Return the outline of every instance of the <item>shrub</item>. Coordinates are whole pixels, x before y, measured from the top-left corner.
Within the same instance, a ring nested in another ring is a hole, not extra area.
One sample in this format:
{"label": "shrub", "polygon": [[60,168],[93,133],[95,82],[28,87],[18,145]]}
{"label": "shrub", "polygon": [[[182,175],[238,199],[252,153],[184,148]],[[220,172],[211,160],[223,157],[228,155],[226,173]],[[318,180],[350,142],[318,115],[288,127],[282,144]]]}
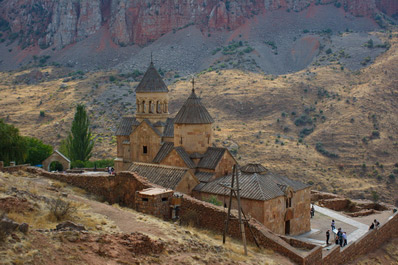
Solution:
{"label": "shrub", "polygon": [[322,143],[318,142],[317,144],[316,142],[316,150],[322,154],[330,158],[338,158],[339,156],[337,154],[329,152],[330,151],[325,150]]}
{"label": "shrub", "polygon": [[379,200],[379,196],[377,192],[375,191],[371,191],[372,200],[375,202],[377,202]]}
{"label": "shrub", "polygon": [[304,138],[304,137],[309,135],[313,132],[314,128],[304,128],[300,131],[299,136],[300,138]]}
{"label": "shrub", "polygon": [[45,117],[45,112],[44,111],[40,111],[39,117],[40,116],[41,117]]}
{"label": "shrub", "polygon": [[210,203],[217,206],[221,206],[222,204],[222,202],[218,200],[215,196],[211,196],[209,197],[204,201],[206,201]]}
{"label": "shrub", "polygon": [[50,204],[50,214],[55,217],[57,221],[59,221],[63,219],[69,215],[70,214],[76,211],[76,207],[74,207],[70,201],[66,201],[61,199],[62,198],[56,198],[58,199],[52,201]]}
{"label": "shrub", "polygon": [[331,54],[332,53],[332,49],[330,48],[325,51],[327,55],[328,54]]}
{"label": "shrub", "polygon": [[109,80],[110,82],[114,82],[116,79],[116,77],[114,76],[109,76]]}

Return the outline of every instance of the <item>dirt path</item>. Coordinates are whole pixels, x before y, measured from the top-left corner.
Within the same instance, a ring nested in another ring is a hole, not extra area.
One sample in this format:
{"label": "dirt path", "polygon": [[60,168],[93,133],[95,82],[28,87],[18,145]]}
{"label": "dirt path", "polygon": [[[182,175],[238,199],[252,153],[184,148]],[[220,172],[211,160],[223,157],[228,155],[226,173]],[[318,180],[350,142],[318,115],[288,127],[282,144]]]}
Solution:
{"label": "dirt path", "polygon": [[[110,205],[96,201],[90,200],[81,196],[70,194],[69,198],[76,201],[81,202],[91,207],[93,212],[100,214],[105,216],[114,222],[118,226],[121,231],[126,233],[139,232],[158,237],[167,238],[169,237],[162,231],[160,227],[156,225],[151,222],[145,222],[145,218],[150,218],[140,213],[132,213],[127,210],[119,209]],[[138,219],[142,217],[142,221]]]}

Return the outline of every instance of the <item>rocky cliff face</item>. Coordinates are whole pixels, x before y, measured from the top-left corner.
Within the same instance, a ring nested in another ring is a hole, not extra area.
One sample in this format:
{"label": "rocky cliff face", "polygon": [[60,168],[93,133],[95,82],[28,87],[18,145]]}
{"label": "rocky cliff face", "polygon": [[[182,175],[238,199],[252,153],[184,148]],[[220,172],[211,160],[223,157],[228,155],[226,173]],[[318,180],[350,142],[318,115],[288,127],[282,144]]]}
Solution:
{"label": "rocky cliff face", "polygon": [[356,16],[370,16],[379,10],[390,15],[398,14],[398,4],[396,0],[239,0],[224,1],[214,0],[192,0],[188,1],[176,0],[8,0],[0,2],[0,29],[13,33],[12,38],[19,38],[21,46],[24,47],[38,43],[42,49],[53,45],[59,49],[88,36],[96,32],[102,27],[107,27],[111,34],[113,41],[121,45],[134,43],[139,44],[145,44],[155,40],[164,34],[194,24],[206,31],[211,31],[221,29],[234,29],[243,24],[245,20],[255,15],[283,8],[290,11],[300,11],[308,7],[312,4],[333,4]]}

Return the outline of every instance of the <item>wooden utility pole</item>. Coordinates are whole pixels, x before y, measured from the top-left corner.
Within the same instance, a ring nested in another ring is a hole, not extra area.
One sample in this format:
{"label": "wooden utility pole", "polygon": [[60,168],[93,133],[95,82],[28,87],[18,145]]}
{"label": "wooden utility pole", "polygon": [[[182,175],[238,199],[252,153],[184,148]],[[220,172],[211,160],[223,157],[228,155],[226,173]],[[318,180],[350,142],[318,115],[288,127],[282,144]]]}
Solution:
{"label": "wooden utility pole", "polygon": [[[230,218],[231,218],[232,198],[234,194],[236,195],[238,204],[238,210],[239,226],[242,239],[244,246],[244,252],[246,256],[247,254],[247,244],[246,240],[245,229],[241,214],[242,212],[240,199],[239,186],[239,182],[238,171],[236,165],[233,166],[233,171],[231,181],[231,186],[229,187],[225,185],[221,185],[226,188],[230,189],[230,193],[227,218],[225,224],[223,235],[223,244],[225,244],[226,235],[228,231],[228,227]],[[236,183],[237,188],[234,188],[234,181],[236,177]]]}

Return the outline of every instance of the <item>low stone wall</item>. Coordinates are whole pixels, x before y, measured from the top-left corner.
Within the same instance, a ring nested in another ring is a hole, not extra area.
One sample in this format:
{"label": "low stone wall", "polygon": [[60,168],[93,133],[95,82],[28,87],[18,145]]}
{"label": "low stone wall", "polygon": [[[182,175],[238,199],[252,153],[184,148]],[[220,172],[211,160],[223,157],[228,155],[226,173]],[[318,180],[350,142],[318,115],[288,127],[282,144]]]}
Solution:
{"label": "low stone wall", "polygon": [[110,203],[118,203],[121,205],[134,208],[135,202],[135,191],[157,186],[150,183],[145,179],[132,172],[121,172],[115,176],[90,176],[78,174],[49,172],[37,167],[27,167],[26,171],[45,177],[65,182],[69,184],[83,189],[90,193],[100,196]]}
{"label": "low stone wall", "polygon": [[[200,228],[203,228],[214,231],[218,233],[222,233],[227,213],[220,207],[215,206],[209,203],[198,200],[186,195],[182,199],[180,215],[181,221],[185,223],[190,223]],[[321,264],[322,258],[322,249],[312,244],[313,251],[306,255],[305,250],[303,251],[299,251],[290,245],[278,236],[267,229],[261,224],[253,220],[249,220],[249,225],[252,230],[254,235],[261,246],[271,249],[288,257],[295,262],[299,264],[311,264],[306,261],[310,260],[315,264]],[[241,234],[239,229],[239,225],[237,217],[237,213],[233,213],[234,217],[230,222],[228,233],[229,236],[234,238],[241,239]],[[246,235],[248,242],[254,243],[254,239],[246,224]],[[305,243],[307,248],[308,248],[310,244]]]}
{"label": "low stone wall", "polygon": [[[332,264],[344,264],[360,256],[375,250],[388,240],[398,236],[398,213],[395,213],[389,221],[382,225],[379,229],[370,231],[354,243],[350,243],[341,250],[338,245],[331,249],[326,255],[322,256],[322,248],[293,238],[282,236],[283,238],[275,234],[253,219],[249,221],[249,225],[260,245],[273,250],[289,258],[293,261],[299,264],[323,264],[327,265]],[[91,176],[75,174],[51,173],[39,168],[22,166],[18,170],[25,169],[29,172],[41,175],[48,178],[59,180],[86,190],[91,193],[101,196],[110,203],[118,203],[133,208],[135,207],[135,192],[144,189],[158,186],[150,183],[144,178],[132,172],[121,172],[114,176]],[[222,233],[224,226],[224,222],[227,214],[222,207],[218,207],[206,202],[195,199],[185,194],[181,201],[180,214],[181,221],[187,223],[191,223],[197,227],[214,231],[218,233]],[[230,222],[228,236],[240,239],[241,237],[236,211],[232,211],[234,218]],[[246,224],[246,234],[248,242],[254,242],[254,240]]]}
{"label": "low stone wall", "polygon": [[372,230],[368,232],[354,243],[350,243],[345,247],[341,249],[339,246],[335,246],[328,254],[323,257],[323,264],[327,265],[331,264],[344,264],[351,261],[360,256],[371,252],[378,248],[389,239],[393,238],[398,236],[398,215],[396,212],[389,221],[384,224],[383,223],[379,229]]}
{"label": "low stone wall", "polygon": [[9,173],[19,171],[21,170],[26,171],[27,168],[30,167],[30,164],[22,164],[24,165],[19,165],[3,167],[0,167],[0,171],[7,172]]}

